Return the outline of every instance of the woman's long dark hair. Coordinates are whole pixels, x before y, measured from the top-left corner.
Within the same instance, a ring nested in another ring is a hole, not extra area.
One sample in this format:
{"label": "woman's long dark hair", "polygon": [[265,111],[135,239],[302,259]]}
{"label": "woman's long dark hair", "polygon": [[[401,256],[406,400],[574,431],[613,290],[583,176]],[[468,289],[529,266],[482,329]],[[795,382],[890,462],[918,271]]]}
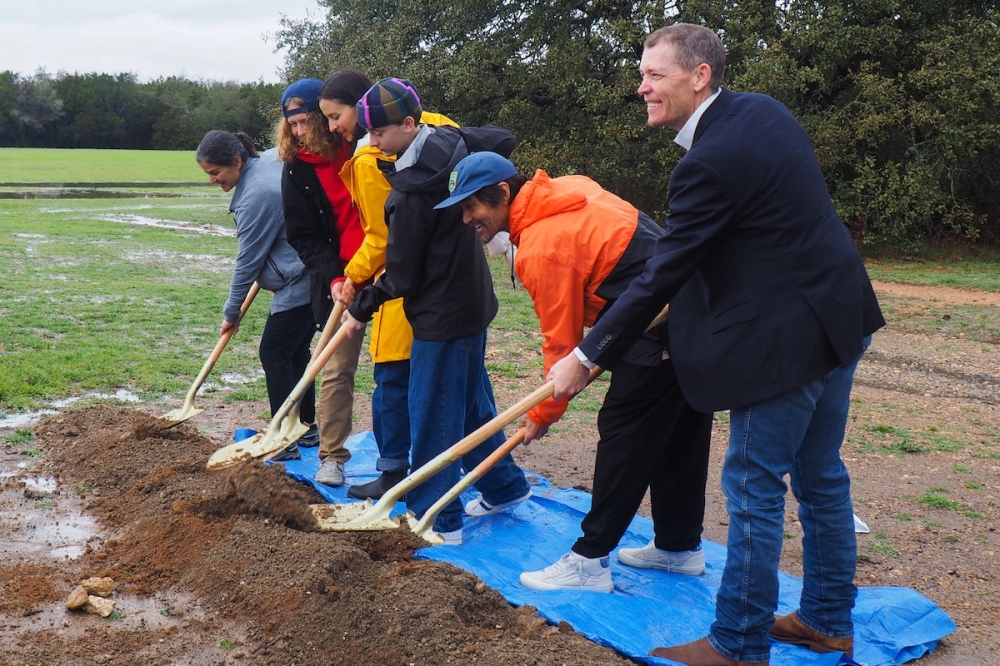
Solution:
{"label": "woman's long dark hair", "polygon": [[236,133],[218,130],[212,130],[207,133],[200,142],[196,151],[196,160],[217,166],[234,166],[236,156],[241,157],[241,164],[245,165],[250,158],[257,157],[258,153],[251,137],[243,131]]}
{"label": "woman's long dark hair", "polygon": [[356,105],[373,84],[371,80],[361,71],[353,68],[344,68],[331,75],[324,83],[319,94],[319,98],[333,101],[352,106]]}

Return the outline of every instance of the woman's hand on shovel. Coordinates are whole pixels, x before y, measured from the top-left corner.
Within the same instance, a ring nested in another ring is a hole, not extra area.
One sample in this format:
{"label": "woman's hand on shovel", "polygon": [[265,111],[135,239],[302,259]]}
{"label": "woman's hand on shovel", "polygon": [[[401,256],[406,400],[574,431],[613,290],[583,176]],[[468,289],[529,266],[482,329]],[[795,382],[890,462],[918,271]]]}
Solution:
{"label": "woman's hand on shovel", "polygon": [[354,284],[349,277],[343,280],[334,282],[331,286],[331,294],[334,300],[342,303],[346,306],[352,302],[356,294],[356,290]]}
{"label": "woman's hand on shovel", "polygon": [[233,336],[238,332],[240,326],[239,322],[230,322],[224,319],[220,328],[220,337],[228,332]]}

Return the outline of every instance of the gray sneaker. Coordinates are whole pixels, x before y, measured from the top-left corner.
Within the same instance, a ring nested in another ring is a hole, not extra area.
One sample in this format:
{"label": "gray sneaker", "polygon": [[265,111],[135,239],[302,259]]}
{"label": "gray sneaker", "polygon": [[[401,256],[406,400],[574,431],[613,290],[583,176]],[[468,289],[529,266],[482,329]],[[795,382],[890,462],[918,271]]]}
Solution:
{"label": "gray sneaker", "polygon": [[339,486],[343,484],[344,478],[344,463],[332,460],[325,460],[321,465],[315,476],[315,481],[321,484],[329,486]]}
{"label": "gray sneaker", "polygon": [[699,576],[705,572],[705,562],[704,551],[700,545],[695,549],[687,551],[667,551],[656,548],[655,541],[651,542],[642,548],[621,548],[618,553],[618,558],[621,563],[630,567],[656,569],[693,576]]}

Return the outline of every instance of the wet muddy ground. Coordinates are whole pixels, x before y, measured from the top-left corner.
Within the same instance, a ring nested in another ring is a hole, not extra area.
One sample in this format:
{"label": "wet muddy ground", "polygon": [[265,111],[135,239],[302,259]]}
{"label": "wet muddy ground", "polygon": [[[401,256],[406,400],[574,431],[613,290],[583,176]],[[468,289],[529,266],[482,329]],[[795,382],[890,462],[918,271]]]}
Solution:
{"label": "wet muddy ground", "polygon": [[[278,468],[253,465],[220,477],[204,474],[204,461],[238,426],[260,429],[262,405],[207,397],[198,404],[211,408],[185,425],[166,431],[143,427],[148,416],[180,405],[179,398],[161,404],[73,407],[35,426],[31,442],[6,442],[0,462],[0,664],[100,664],[611,664],[631,662],[572,633],[572,628],[547,626],[530,608],[515,609],[471,575],[445,564],[413,560],[414,541],[404,532],[364,534],[311,533],[303,505],[320,500],[312,490],[288,480]],[[856,512],[872,529],[859,537],[858,584],[911,586],[939,604],[960,628],[922,662],[933,666],[1000,663],[1000,582],[996,573],[1000,538],[996,532],[1000,494],[1000,357],[996,340],[971,340],[948,333],[917,333],[898,325],[878,334],[858,373],[844,456],[853,477]],[[589,489],[596,435],[591,414],[577,413],[547,438],[517,453],[519,461],[562,485]],[[64,608],[64,599],[82,578],[104,574],[116,580],[116,613],[107,619]],[[713,440],[705,537],[724,542],[727,520],[718,481],[727,425],[719,414]],[[922,288],[902,294],[880,284],[879,293],[894,309],[942,309],[982,294]],[[791,574],[801,574],[800,530],[790,498],[782,567]],[[503,407],[536,386],[527,381],[523,387],[498,390],[498,401]],[[368,427],[366,399],[359,395],[357,429]],[[996,308],[989,295],[979,307]]]}

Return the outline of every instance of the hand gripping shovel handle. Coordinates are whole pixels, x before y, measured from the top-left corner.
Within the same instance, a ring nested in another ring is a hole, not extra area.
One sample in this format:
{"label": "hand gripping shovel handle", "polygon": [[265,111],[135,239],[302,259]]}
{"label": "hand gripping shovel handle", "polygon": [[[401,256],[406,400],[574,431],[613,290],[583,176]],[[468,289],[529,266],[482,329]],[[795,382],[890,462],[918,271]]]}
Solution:
{"label": "hand gripping shovel handle", "polygon": [[266,433],[265,437],[280,429],[280,423],[288,414],[291,409],[298,404],[305,392],[313,383],[321,370],[336,351],[347,336],[347,328],[339,328],[319,354],[315,356],[303,375],[277,413],[273,416]]}
{"label": "hand gripping shovel handle", "polygon": [[[189,404],[193,405],[194,398],[198,390],[202,385],[234,333],[231,328],[221,335],[219,340],[201,370],[191,387],[185,399],[185,405],[183,409],[187,408]],[[241,321],[260,289],[258,283],[254,282],[246,296],[240,310],[238,322]]]}

